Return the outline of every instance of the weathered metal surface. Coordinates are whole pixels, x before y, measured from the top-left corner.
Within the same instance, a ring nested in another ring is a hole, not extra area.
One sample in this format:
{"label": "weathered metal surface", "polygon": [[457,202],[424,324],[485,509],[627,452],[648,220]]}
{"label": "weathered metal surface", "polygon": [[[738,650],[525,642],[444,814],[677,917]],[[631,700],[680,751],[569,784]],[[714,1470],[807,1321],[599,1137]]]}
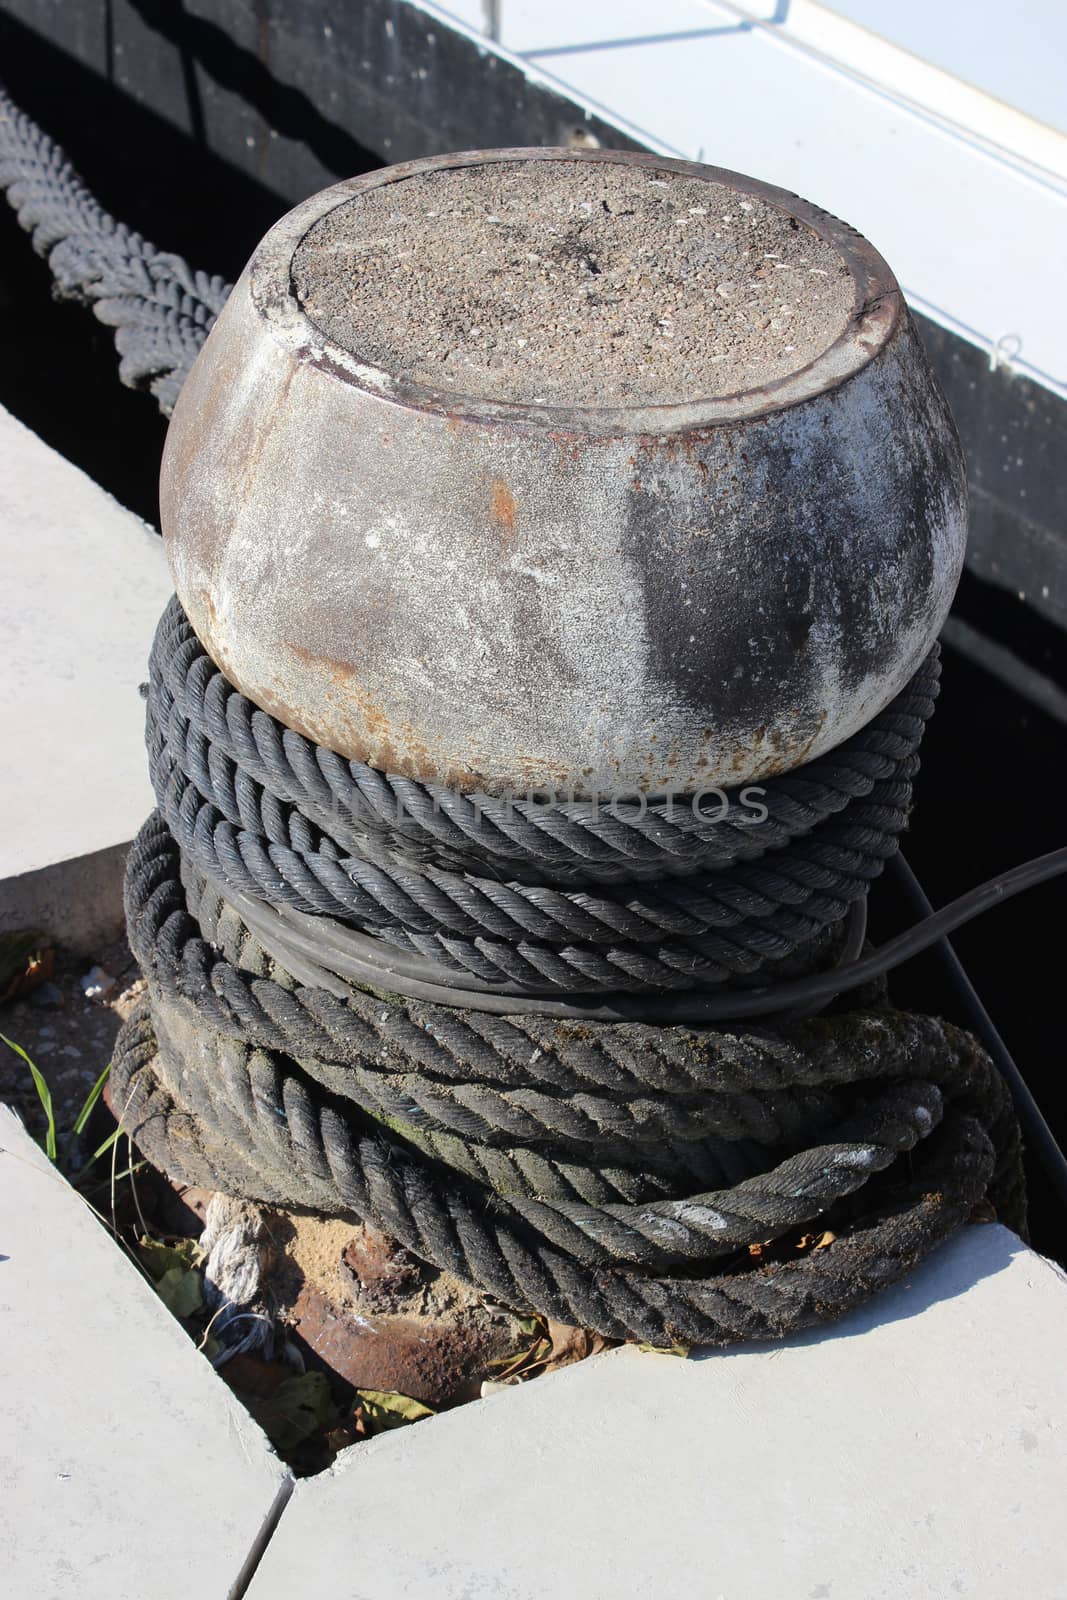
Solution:
{"label": "weathered metal surface", "polygon": [[177,591],[207,650],[248,697],[320,743],[389,771],[497,793],[534,787],[588,794],[656,793],[752,780],[796,766],[844,740],[899,692],[938,632],[959,576],[966,531],[966,487],[956,432],[888,267],[864,239],[806,202],[745,177],[662,158],[593,151],[582,158],[643,163],[725,183],[786,210],[834,244],[856,280],[855,311],[844,332],[803,370],[762,389],[680,405],[603,410],[511,405],[400,383],[326,340],[304,315],[290,288],[290,259],[317,219],[365,188],[428,170],[487,160],[574,160],[574,151],[537,150],[438,157],[370,174],[317,195],[282,219],[255,253],[186,384],[168,436],[162,483],[163,528]]}

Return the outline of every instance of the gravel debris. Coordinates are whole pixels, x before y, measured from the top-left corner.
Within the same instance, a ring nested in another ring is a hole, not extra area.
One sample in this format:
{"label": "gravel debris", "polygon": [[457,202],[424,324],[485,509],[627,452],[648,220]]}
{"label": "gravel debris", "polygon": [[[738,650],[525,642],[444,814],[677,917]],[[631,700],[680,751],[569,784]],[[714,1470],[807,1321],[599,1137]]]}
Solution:
{"label": "gravel debris", "polygon": [[808,227],[765,203],[723,185],[655,169],[576,161],[498,163],[420,175],[372,189],[335,209],[311,229],[293,257],[293,280],[306,313],[326,335],[367,363],[426,386],[508,402],[589,405],[667,404],[736,393],[779,380],[811,361],[843,331],[853,310],[855,281],[838,252]]}

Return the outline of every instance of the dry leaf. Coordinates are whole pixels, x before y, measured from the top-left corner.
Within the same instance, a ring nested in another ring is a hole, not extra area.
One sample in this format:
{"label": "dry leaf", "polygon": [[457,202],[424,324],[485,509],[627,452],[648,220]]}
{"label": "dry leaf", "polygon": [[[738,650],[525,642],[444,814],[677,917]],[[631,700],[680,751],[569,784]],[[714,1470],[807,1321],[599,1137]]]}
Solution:
{"label": "dry leaf", "polygon": [[176,1268],[187,1270],[196,1267],[202,1262],[204,1254],[194,1239],[181,1239],[172,1244],[143,1236],[137,1242],[138,1257],[151,1277],[158,1282],[169,1270]]}
{"label": "dry leaf", "polygon": [[247,1409],[278,1451],[291,1451],[326,1424],[336,1421],[337,1413],[328,1381],[323,1373],[313,1372],[287,1378],[270,1396],[263,1397],[238,1390]]}
{"label": "dry leaf", "polygon": [[555,1370],[587,1358],[609,1348],[610,1341],[594,1331],[560,1323],[548,1318],[547,1325],[551,1346],[551,1351],[545,1363],[545,1371]]}
{"label": "dry leaf", "polygon": [[415,1399],[398,1393],[360,1389],[356,1390],[355,1416],[363,1426],[360,1431],[372,1435],[415,1422],[434,1415],[433,1410]]}
{"label": "dry leaf", "polygon": [[172,1315],[179,1319],[188,1318],[201,1309],[203,1304],[201,1273],[181,1266],[174,1266],[165,1271],[154,1285],[156,1292]]}

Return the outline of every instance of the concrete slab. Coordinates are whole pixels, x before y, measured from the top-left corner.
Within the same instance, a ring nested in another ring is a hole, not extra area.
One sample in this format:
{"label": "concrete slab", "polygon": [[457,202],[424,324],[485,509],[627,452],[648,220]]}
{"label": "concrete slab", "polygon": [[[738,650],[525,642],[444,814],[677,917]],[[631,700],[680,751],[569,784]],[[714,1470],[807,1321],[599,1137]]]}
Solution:
{"label": "concrete slab", "polygon": [[0,1545],[4,1592],[15,1600],[187,1600],[190,1595],[219,1600],[242,1593],[246,1574],[290,1489],[290,1478],[258,1429],[78,1196],[52,1168],[8,1107],[0,1107],[0,1313],[4,1330],[3,1383],[0,1398]]}
{"label": "concrete slab", "polygon": [[574,1600],[634,1600],[679,1595],[701,1600],[1001,1600],[1014,1592],[1035,1600],[1061,1600],[1067,1590],[1061,1511],[1067,1480],[1067,1374],[1062,1357],[1067,1321],[1067,1278],[1000,1226],[966,1229],[899,1287],[831,1330],[687,1361],[625,1349],[351,1450],[327,1477],[299,1484],[248,1590],[249,1600],[329,1593],[334,1600]]}
{"label": "concrete slab", "polygon": [[[12,416],[0,409],[0,650],[5,664],[0,690],[0,930],[39,925],[69,946],[89,952],[121,931],[121,870],[125,848],[153,805],[143,742],[143,706],[137,688],[147,675],[147,657],[154,627],[172,588],[159,539],[150,529]],[[87,863],[79,873],[57,870],[75,861]]]}

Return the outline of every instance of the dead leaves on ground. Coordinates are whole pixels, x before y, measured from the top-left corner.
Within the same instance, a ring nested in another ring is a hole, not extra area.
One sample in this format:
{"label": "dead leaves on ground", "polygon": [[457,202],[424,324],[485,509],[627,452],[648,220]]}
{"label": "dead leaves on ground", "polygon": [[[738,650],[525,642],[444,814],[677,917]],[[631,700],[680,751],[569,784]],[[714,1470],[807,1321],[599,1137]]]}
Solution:
{"label": "dead leaves on ground", "polygon": [[289,1454],[337,1421],[338,1411],[328,1378],[321,1372],[307,1372],[284,1377],[271,1392],[257,1394],[243,1388],[235,1388],[244,1405],[278,1452],[284,1456]]}
{"label": "dead leaves on ground", "polygon": [[195,1239],[178,1237],[170,1242],[142,1235],[136,1242],[137,1257],[163,1304],[196,1342],[198,1349],[214,1366],[222,1353],[222,1347],[211,1331],[214,1317],[210,1316],[205,1300],[203,1273],[205,1254]]}
{"label": "dead leaves on ground", "polygon": [[425,1419],[436,1414],[431,1408],[412,1398],[398,1393],[364,1389],[356,1390],[353,1408],[325,1435],[325,1443],[334,1458],[343,1450],[361,1441]]}
{"label": "dead leaves on ground", "polygon": [[435,1414],[433,1409],[410,1397],[398,1393],[361,1389],[356,1391],[356,1399],[353,1415],[364,1436],[371,1436],[422,1420]]}
{"label": "dead leaves on ground", "polygon": [[492,1364],[493,1376],[482,1384],[483,1396],[583,1360],[617,1344],[595,1332],[555,1321],[549,1318],[534,1317],[522,1320],[520,1327],[531,1336],[531,1344],[519,1354]]}
{"label": "dead leaves on ground", "polygon": [[[233,1356],[218,1367],[220,1374],[279,1452],[299,1474],[317,1471],[330,1464],[340,1451],[356,1443],[433,1416],[434,1410],[415,1398],[395,1392],[356,1389],[350,1403],[343,1405],[323,1372],[297,1372],[283,1362],[245,1353]],[[491,1365],[492,1376],[481,1385],[483,1395],[580,1362],[619,1343],[595,1332],[536,1315],[518,1323],[529,1342],[524,1349]],[[203,1289],[203,1253],[194,1239],[169,1242],[142,1237],[137,1246],[139,1259],[165,1306],[194,1333],[206,1316]],[[216,1346],[207,1323],[200,1345]]]}
{"label": "dead leaves on ground", "polygon": [[145,1237],[137,1242],[138,1257],[152,1281],[158,1295],[172,1315],[181,1320],[194,1316],[204,1308],[201,1266],[204,1254],[193,1239],[183,1239],[171,1244]]}

